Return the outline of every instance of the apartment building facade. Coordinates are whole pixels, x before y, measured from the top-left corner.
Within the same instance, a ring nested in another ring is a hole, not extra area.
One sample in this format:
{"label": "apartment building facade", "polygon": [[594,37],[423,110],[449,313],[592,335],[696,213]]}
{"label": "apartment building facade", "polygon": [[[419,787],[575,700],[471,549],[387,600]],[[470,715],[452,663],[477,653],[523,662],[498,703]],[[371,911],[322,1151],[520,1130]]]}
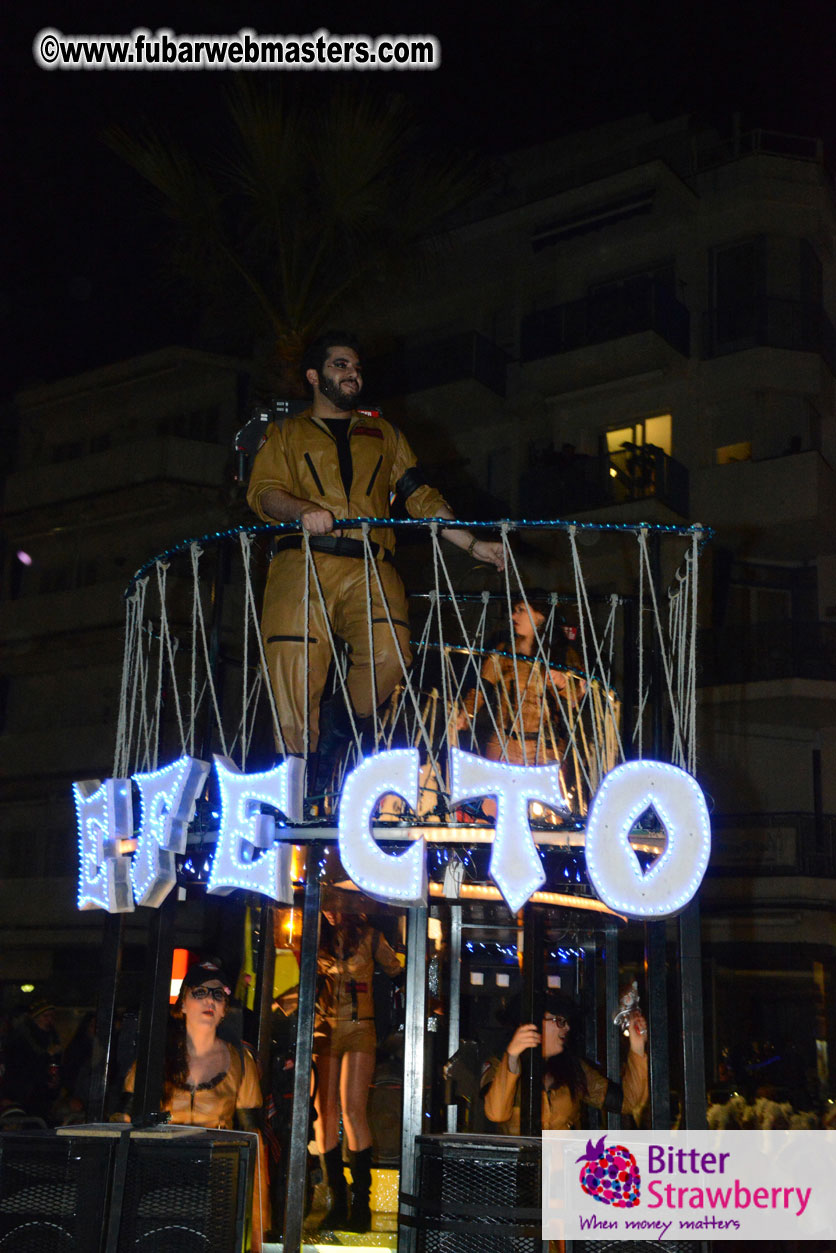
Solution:
{"label": "apartment building facade", "polygon": [[404,348],[385,364],[384,401],[407,425],[426,425],[427,445],[442,446],[458,481],[499,516],[610,521],[699,522],[713,528],[700,601],[699,776],[713,808],[714,854],[702,896],[708,1059],[715,1073],[724,1050],[741,1057],[804,1043],[806,1069],[826,1084],[828,1042],[833,1048],[836,935],[836,416],[834,398],[836,286],[834,188],[816,141],[756,131],[723,139],[683,118],[662,124],[638,117],[507,157],[501,191],[456,232],[444,284],[421,282],[402,304]]}

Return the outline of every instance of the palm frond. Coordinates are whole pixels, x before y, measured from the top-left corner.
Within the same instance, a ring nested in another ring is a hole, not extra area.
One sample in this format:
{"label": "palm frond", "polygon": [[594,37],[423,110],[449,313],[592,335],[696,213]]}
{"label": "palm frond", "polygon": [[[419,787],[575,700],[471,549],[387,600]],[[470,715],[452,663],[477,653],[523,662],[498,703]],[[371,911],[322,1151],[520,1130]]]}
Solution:
{"label": "palm frond", "polygon": [[402,97],[379,95],[368,89],[342,85],[326,96],[266,91],[242,75],[226,95],[232,129],[232,144],[224,147],[221,135],[216,137],[214,158],[203,163],[168,139],[149,131],[133,136],[122,130],[109,131],[107,143],[158,192],[164,211],[180,232],[178,263],[203,285],[243,284],[273,335],[278,360],[287,363],[299,358],[305,342],[374,275],[395,274],[420,243],[437,234],[448,218],[485,185],[479,164],[460,154],[441,155],[423,148],[413,116]]}

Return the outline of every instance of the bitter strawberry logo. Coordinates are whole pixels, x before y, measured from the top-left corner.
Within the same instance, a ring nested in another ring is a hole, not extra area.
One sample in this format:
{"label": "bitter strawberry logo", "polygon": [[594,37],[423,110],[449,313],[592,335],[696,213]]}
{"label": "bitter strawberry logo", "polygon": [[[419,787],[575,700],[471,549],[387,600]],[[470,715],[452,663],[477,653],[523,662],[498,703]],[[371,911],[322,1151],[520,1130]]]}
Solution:
{"label": "bitter strawberry logo", "polygon": [[619,1208],[631,1208],[638,1205],[640,1197],[640,1173],[635,1157],[627,1148],[621,1145],[605,1146],[605,1135],[595,1144],[589,1139],[585,1154],[575,1160],[583,1163],[580,1175],[580,1183],[583,1190],[596,1201]]}

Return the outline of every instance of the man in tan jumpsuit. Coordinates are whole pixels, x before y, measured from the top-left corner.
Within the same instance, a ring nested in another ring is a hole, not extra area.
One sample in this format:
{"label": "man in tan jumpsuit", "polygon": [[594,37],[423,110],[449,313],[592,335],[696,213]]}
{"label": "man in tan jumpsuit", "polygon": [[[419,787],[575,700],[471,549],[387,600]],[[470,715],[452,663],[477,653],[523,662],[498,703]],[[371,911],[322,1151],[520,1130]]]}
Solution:
{"label": "man in tan jumpsuit", "polygon": [[[333,635],[347,642],[351,659],[346,685],[358,719],[368,718],[402,677],[401,661],[387,619],[387,606],[405,666],[411,662],[407,605],[403,585],[393,565],[394,534],[390,528],[375,528],[370,535],[380,586],[372,569],[367,587],[361,530],[334,531],[335,518],[390,517],[390,493],[398,493],[412,517],[456,518],[440,494],[427,485],[404,436],[390,422],[355,410],[363,383],[358,344],[350,333],[330,332],[311,346],[302,363],[314,399],[309,410],[273,425],[254,461],[247,497],[251,507],[264,522],[296,522],[307,532]],[[310,577],[306,633],[305,606],[306,572],[301,533],[280,536],[269,571],[262,617],[262,632],[284,743],[290,755],[316,751],[319,740],[319,710],[332,652],[316,581]],[[502,544],[479,540],[464,530],[442,530],[442,536],[477,559],[504,568]],[[374,656],[369,641],[368,608],[370,595]],[[308,739],[305,743],[306,692]]]}

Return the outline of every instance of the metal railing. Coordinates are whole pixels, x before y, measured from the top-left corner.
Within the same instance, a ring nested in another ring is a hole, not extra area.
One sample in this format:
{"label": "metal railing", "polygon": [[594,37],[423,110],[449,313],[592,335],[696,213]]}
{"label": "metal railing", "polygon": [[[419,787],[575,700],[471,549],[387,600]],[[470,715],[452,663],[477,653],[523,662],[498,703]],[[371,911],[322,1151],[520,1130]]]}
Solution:
{"label": "metal railing", "polygon": [[382,396],[407,394],[472,378],[499,396],[505,396],[508,357],[504,350],[478,332],[465,332],[429,344],[408,348],[376,363],[375,372],[375,386]]}
{"label": "metal railing", "polygon": [[689,476],[687,468],[654,445],[622,449],[596,457],[561,453],[541,456],[522,476],[520,492],[528,507],[542,516],[564,516],[636,501],[657,500],[684,518],[689,515]]}
{"label": "metal railing", "polygon": [[694,171],[701,171],[727,164],[751,155],[775,156],[805,161],[822,165],[824,160],[822,139],[787,134],[755,127],[752,131],[735,135],[714,145],[702,148],[696,152],[694,159]]}
{"label": "metal railing", "polygon": [[688,309],[677,300],[669,284],[651,279],[645,284],[632,284],[596,293],[584,298],[528,314],[522,324],[521,359],[526,362],[606,342],[642,332],[653,331],[685,357],[690,353],[690,315]]}
{"label": "metal railing", "polygon": [[800,812],[713,814],[714,849],[708,875],[732,875],[741,871],[770,876],[792,875],[836,877],[836,814],[819,814]]}
{"label": "metal railing", "polygon": [[771,296],[760,296],[744,303],[712,309],[703,316],[703,354],[705,358],[712,358],[756,347],[767,347],[819,353],[832,372],[836,374],[836,330],[821,305],[815,302],[794,300]]}
{"label": "metal railing", "polygon": [[814,621],[787,621],[703,629],[698,636],[700,666],[698,682],[701,686],[747,683],[792,678],[836,681],[836,624]]}

